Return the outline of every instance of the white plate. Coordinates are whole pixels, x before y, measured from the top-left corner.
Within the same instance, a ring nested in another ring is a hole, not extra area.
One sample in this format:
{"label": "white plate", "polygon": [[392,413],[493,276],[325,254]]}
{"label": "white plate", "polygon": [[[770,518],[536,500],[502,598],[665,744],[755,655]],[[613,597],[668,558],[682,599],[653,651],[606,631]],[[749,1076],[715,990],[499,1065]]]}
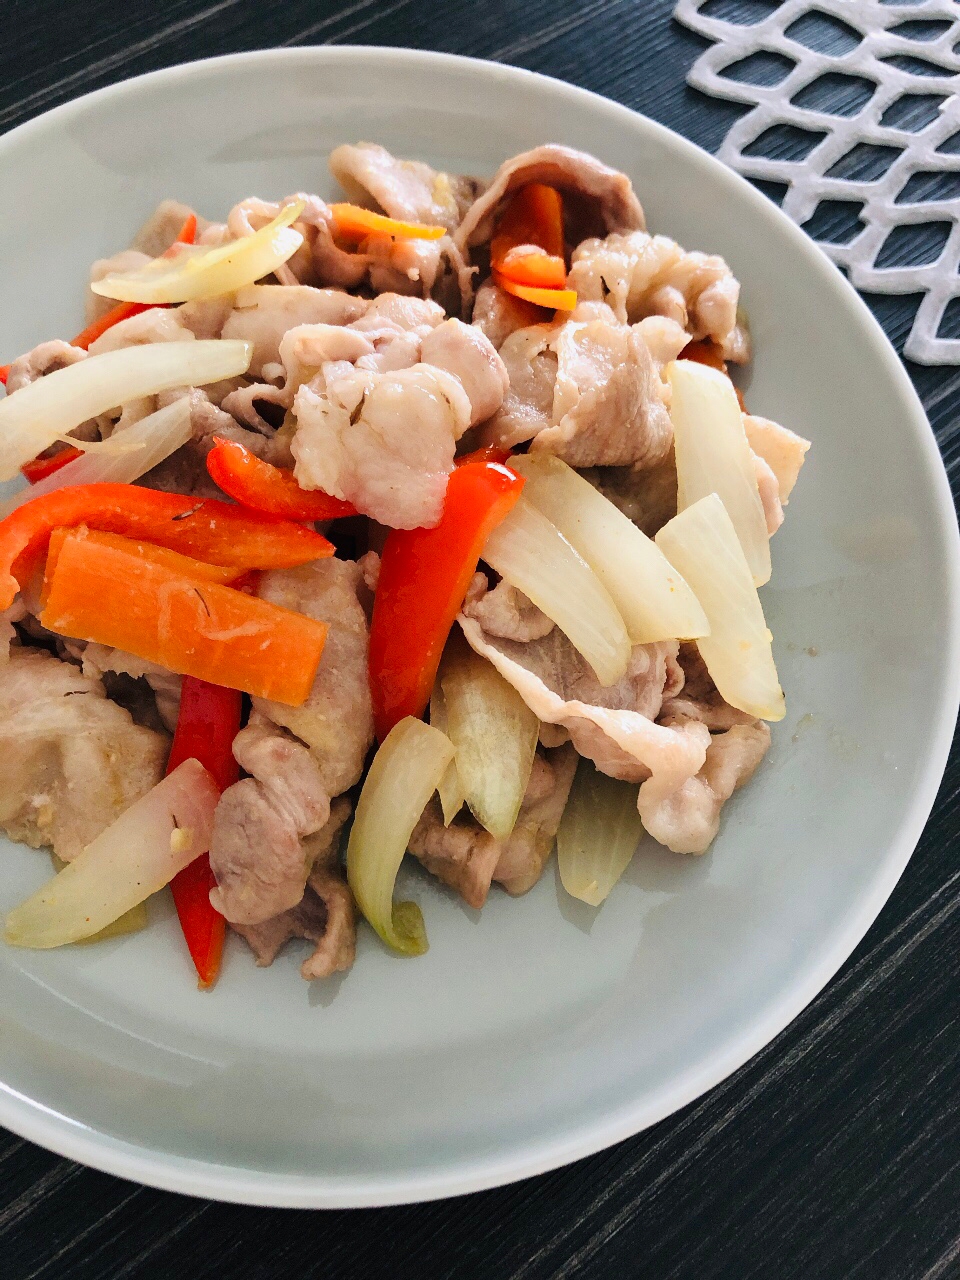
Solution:
{"label": "white plate", "polygon": [[[727,258],[740,278],[757,348],[749,404],[815,441],[774,551],[775,576],[764,594],[789,710],[760,774],[729,804],[715,848],[699,861],[646,847],[598,913],[563,897],[552,867],[532,894],[515,901],[496,891],[480,916],[416,870],[404,871],[405,888],[422,902],[432,949],[419,961],[392,958],[364,928],[355,968],[343,981],[309,986],[299,979],[297,947],[260,972],[236,938],[214,994],[197,993],[169,906],[155,903],[153,926],[136,939],[44,954],[0,948],[0,1122],[39,1143],[104,1170],[177,1191],[253,1203],[298,1206],[376,1205],[463,1193],[544,1171],[639,1131],[713,1086],[770,1040],[817,993],[861,938],[900,876],[930,810],[947,754],[958,702],[958,538],[950,495],[931,432],[907,377],[867,309],[811,242],[748,184],[669,131],[592,94],[518,70],[441,55],[379,49],[323,48],[250,53],[172,69],[107,89],[51,112],[0,139],[0,259],[5,270],[0,349],[7,357],[81,325],[80,298],[89,262],[120,247],[162,196],[177,196],[214,218],[249,193],[273,198],[301,188],[332,194],[324,158],[336,143],[363,138],[452,169],[489,174],[503,158],[544,140],[587,149],[631,176],[654,229]],[[5,846],[0,908],[6,910],[50,874],[44,854]]]}

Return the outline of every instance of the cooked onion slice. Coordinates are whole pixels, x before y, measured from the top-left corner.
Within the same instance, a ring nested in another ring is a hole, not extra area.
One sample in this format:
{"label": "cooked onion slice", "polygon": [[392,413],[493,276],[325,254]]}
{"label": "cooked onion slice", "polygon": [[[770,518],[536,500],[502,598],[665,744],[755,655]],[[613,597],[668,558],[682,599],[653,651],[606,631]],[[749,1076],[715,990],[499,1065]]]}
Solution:
{"label": "cooked onion slice", "polygon": [[[437,789],[443,815],[444,823],[447,827],[462,808],[466,799],[464,788],[457,769],[455,758],[447,768]],[[434,686],[430,700],[430,724],[449,737],[446,704],[439,680]]]}
{"label": "cooked onion slice", "polygon": [[557,835],[558,863],[561,881],[567,893],[593,906],[599,906],[609,894],[630,862],[644,832],[637,808],[637,787],[610,777],[598,771],[589,760],[581,759]]}
{"label": "cooked onion slice", "polygon": [[689,359],[672,362],[665,371],[672,387],[671,416],[674,428],[678,484],[678,509],[682,511],[711,493],[717,493],[730,515],[751,571],[754,585],[759,586],[770,580],[771,568],[769,541],[763,507],[759,493],[754,460],[743,426],[743,418],[732,383],[723,373]]}
{"label": "cooked onion slice", "polygon": [[180,386],[200,386],[242,374],[248,369],[253,350],[252,343],[236,340],[203,340],[138,345],[96,355],[47,375],[0,401],[0,481],[14,479],[20,467],[85,421],[131,401]]}
{"label": "cooked onion slice", "polygon": [[456,770],[465,793],[466,802],[479,823],[498,839],[505,839],[512,833],[529,780],[539,733],[539,721],[520,696],[489,662],[475,653],[457,633],[450,638],[438,676],[445,702],[449,737],[455,749]]}
{"label": "cooked onion slice", "polygon": [[303,236],[290,226],[300,215],[305,207],[302,201],[285,207],[271,222],[253,234],[215,247],[179,246],[139,268],[111,275],[91,284],[91,289],[99,295],[124,301],[152,304],[178,303],[228,294],[268,276],[291,257],[303,242]]}
{"label": "cooked onion slice", "polygon": [[99,932],[170,882],[174,876],[208,848],[219,791],[213,777],[194,759],[188,759],[130,807],[62,871],[7,916],[5,938],[12,945],[34,948],[50,948],[81,940]]}
{"label": "cooked onion slice", "polygon": [[512,585],[527,595],[560,629],[591,666],[605,687],[617,681],[627,668],[631,645],[624,622],[608,592],[591,568],[551,521],[521,495],[512,510],[489,536],[481,557]]}
{"label": "cooked onion slice", "polygon": [[440,730],[407,716],[391,729],[373,759],[359,798],[347,850],[347,879],[361,912],[387,945],[405,955],[421,955],[429,948],[420,907],[411,902],[393,903],[394,883],[412,831],[453,758],[454,750],[450,741]]}
{"label": "cooked onion slice", "polygon": [[711,677],[727,702],[751,715],[776,722],[785,716],[785,705],[772,654],[772,640],[743,550],[728,512],[716,493],[710,495],[684,510],[661,529],[655,538],[659,547],[690,584],[704,608],[711,627],[710,634],[696,641]]}
{"label": "cooked onion slice", "polygon": [[5,503],[0,505],[0,520],[24,503],[63,487],[108,482],[131,483],[162,461],[190,439],[192,432],[189,400],[185,397],[159,410],[119,433],[130,447],[122,453],[85,453],[31,486],[25,488]]}
{"label": "cooked onion slice", "polygon": [[524,498],[543,512],[586,561],[608,591],[624,621],[632,644],[643,644],[670,639],[692,639],[708,633],[707,619],[692,590],[651,540],[591,484],[560,459],[544,454],[529,454],[511,458],[508,465],[526,478]]}

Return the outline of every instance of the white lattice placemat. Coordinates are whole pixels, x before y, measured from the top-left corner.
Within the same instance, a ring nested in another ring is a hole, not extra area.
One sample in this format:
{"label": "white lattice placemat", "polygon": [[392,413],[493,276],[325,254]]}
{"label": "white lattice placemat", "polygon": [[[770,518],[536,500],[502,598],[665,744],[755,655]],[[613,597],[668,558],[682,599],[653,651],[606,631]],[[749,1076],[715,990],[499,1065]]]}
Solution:
{"label": "white lattice placemat", "polygon": [[[922,0],[918,3],[884,3],[880,0],[785,0],[773,10],[761,0],[680,0],[674,15],[684,25],[715,43],[696,60],[687,82],[709,95],[753,106],[730,130],[717,156],[745,176],[787,185],[782,208],[799,225],[808,222],[822,201],[862,202],[863,230],[845,244],[819,243],[834,261],[846,268],[853,285],[863,290],[889,294],[925,293],[904,349],[907,356],[924,364],[960,364],[960,339],[938,335],[947,307],[960,293],[960,175],[947,193],[934,176],[960,172],[960,63],[960,5],[949,0]],[[936,260],[908,266],[876,266],[876,260],[888,238],[902,228],[951,223]],[[860,109],[844,116],[803,104],[797,98],[816,97],[815,83],[825,76],[842,91],[842,76],[877,86]],[[762,156],[764,135],[780,126],[826,135],[800,160]],[[847,27],[846,51],[819,52],[803,42],[804,27],[818,13]],[[780,55],[785,76],[775,85],[752,84],[730,76],[750,72],[742,63],[757,55]],[[859,147],[858,155],[889,166],[872,180],[843,176],[843,160]],[[919,128],[905,127],[922,119],[921,101],[932,104],[932,121]]]}

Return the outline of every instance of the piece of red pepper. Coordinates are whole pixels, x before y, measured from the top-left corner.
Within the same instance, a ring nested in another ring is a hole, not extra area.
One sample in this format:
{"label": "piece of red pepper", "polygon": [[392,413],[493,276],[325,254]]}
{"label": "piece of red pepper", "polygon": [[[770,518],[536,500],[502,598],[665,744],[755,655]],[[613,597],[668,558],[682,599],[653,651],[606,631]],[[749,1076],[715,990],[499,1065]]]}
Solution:
{"label": "piece of red pepper", "polygon": [[46,456],[41,456],[26,463],[21,467],[21,472],[31,485],[60,470],[64,466],[82,455],[82,451],[74,446],[65,445],[52,455]]}
{"label": "piece of red pepper", "polygon": [[0,522],[0,610],[12,603],[20,584],[26,582],[43,561],[52,529],[80,525],[153,543],[209,563],[246,570],[291,567],[334,554],[331,542],[303,525],[264,514],[245,511],[232,504],[214,499],[201,500],[126,484],[100,483],[65,487],[25,502]]}
{"label": "piece of red pepper", "polygon": [[524,480],[499,462],[469,461],[457,467],[449,478],[442,517],[435,529],[390,530],[384,546],[372,618],[369,661],[376,730],[380,741],[405,716],[421,717],[430,696],[444,644],[463,601],[489,533],[504,519],[519,497]]}
{"label": "piece of red pepper", "polygon": [[296,521],[312,521],[333,519],[358,514],[352,504],[318,491],[308,491],[301,488],[290,469],[277,467],[260,459],[242,444],[215,436],[215,442],[206,459],[207,470],[214,482],[235,501],[253,510]]}
{"label": "piece of red pepper", "polygon": [[[239,767],[232,753],[233,741],[240,727],[242,696],[239,691],[215,685],[190,676],[184,676],[177,724],[167,768],[168,775],[186,759],[195,758],[211,773],[221,793],[239,779]],[[183,934],[198,974],[199,985],[203,990],[211,987],[219,971],[225,932],[225,920],[211,904],[209,895],[216,882],[211,869],[208,852],[204,853],[176,875],[171,886]]]}

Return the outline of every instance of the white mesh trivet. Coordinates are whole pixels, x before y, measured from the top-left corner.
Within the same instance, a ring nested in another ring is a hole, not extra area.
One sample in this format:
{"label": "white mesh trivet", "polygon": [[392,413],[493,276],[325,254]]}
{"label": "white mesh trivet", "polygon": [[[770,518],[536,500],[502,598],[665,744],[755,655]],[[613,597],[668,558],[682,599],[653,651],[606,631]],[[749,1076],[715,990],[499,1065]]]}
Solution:
{"label": "white mesh trivet", "polygon": [[[754,106],[729,131],[717,156],[744,175],[788,185],[782,208],[799,225],[811,218],[820,201],[863,201],[863,231],[845,245],[821,243],[821,247],[846,270],[857,289],[889,294],[925,293],[904,350],[908,357],[925,364],[960,363],[960,340],[936,336],[946,307],[960,292],[960,197],[899,203],[895,199],[915,173],[960,173],[960,155],[941,152],[936,149],[960,129],[960,57],[954,47],[960,39],[960,6],[947,0],[923,0],[919,3],[882,3],[877,0],[787,0],[762,20],[744,26],[747,4],[738,12],[730,0],[680,0],[674,15],[681,23],[715,43],[700,56],[688,75],[689,84],[710,95]],[[937,260],[921,266],[878,268],[873,264],[885,241],[895,228],[938,222],[953,224]],[[845,117],[796,105],[791,99],[827,72],[863,77],[878,84],[871,98],[855,115]],[[816,52],[785,33],[797,20],[816,13],[832,15],[864,37],[854,49],[839,55]],[[827,134],[800,162],[744,155],[744,149],[772,126],[783,124]],[[825,174],[860,142],[896,148],[901,152],[879,180],[863,182]],[[753,85],[721,76],[721,71],[760,51],[782,55],[797,65],[773,88]],[[905,95],[946,95],[936,118],[918,133],[879,124],[884,112]],[[919,27],[923,19],[945,20],[950,23],[937,35],[937,27]],[[716,10],[737,16],[737,22],[707,15]],[[910,70],[889,62],[894,57],[910,59]],[[906,34],[890,29],[909,22]]]}

